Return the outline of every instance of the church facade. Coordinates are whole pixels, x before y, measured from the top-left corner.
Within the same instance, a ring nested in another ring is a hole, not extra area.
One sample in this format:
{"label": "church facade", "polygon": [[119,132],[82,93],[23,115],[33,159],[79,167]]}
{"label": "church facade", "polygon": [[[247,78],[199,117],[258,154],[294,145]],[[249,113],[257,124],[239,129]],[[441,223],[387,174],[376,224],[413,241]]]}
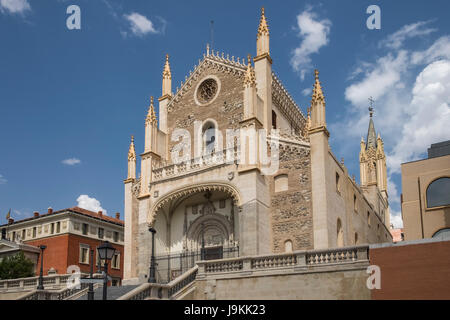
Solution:
{"label": "church facade", "polygon": [[133,137],[128,151],[128,175],[125,181],[125,224],[124,283],[138,283],[147,281],[152,250],[152,235],[148,227],[155,229],[154,240],[158,282],[168,282],[194,265],[196,260],[258,255],[308,249],[322,249],[368,243],[390,242],[386,163],[382,139],[376,136],[374,124],[371,115],[367,139],[361,142],[360,162],[361,185],[350,177],[343,161],[338,161],[329,147],[324,94],[316,71],[310,108],[305,116],[272,70],[269,29],[263,9],[257,33],[256,56],[245,60],[208,50],[173,94],[171,68],[167,55],[162,76],[162,93],[158,101],[160,119],[156,119],[155,104],[152,97],[145,123],[145,139],[140,159],[140,176],[136,174],[137,156]]}

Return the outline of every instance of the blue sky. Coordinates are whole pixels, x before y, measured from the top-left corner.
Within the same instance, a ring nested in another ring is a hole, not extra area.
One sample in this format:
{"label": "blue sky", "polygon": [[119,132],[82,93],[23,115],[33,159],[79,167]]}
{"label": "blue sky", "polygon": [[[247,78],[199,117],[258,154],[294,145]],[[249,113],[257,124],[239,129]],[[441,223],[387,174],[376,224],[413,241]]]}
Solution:
{"label": "blue sky", "polygon": [[[210,36],[209,22],[214,19],[214,49],[242,58],[255,53],[256,34],[261,6],[265,6],[270,30],[273,68],[304,112],[309,104],[314,68],[318,68],[325,94],[331,147],[338,158],[343,157],[350,173],[359,178],[358,152],[361,136],[366,136],[368,123],[367,98],[372,95],[375,99],[375,127],[383,139],[388,158],[390,204],[394,222],[400,226],[399,196],[401,192],[400,163],[424,157],[430,144],[450,138],[450,40],[449,1],[264,1],[120,1],[116,0],[74,1],[0,0],[0,222],[4,223],[7,211],[12,208],[12,218],[19,219],[31,216],[34,210],[43,212],[50,206],[56,210],[80,204],[90,209],[104,208],[110,216],[117,211],[123,213],[123,181],[126,177],[126,159],[130,136],[134,133],[138,154],[143,151],[144,123],[150,96],[161,96],[161,76],[165,53],[170,53],[174,89],[202,56]],[[376,3],[381,9],[381,30],[369,30],[366,26],[366,7]],[[81,8],[81,30],[69,30],[66,26],[66,8],[74,3]]]}

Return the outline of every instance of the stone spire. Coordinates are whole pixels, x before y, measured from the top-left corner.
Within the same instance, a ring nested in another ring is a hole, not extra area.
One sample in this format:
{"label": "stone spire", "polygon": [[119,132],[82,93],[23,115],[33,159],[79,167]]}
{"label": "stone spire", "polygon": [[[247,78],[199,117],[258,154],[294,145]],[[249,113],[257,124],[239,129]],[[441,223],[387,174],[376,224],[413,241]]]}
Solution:
{"label": "stone spire", "polygon": [[377,137],[374,125],[373,118],[373,109],[372,104],[369,108],[370,115],[370,119],[369,123],[366,146],[367,149],[372,148],[376,149],[377,147]]}
{"label": "stone spire", "polygon": [[270,39],[269,34],[269,30],[266,18],[265,16],[264,7],[262,7],[260,20],[257,35],[257,57],[268,56],[270,55],[270,45],[269,41]]}
{"label": "stone spire", "polygon": [[163,80],[162,87],[162,97],[169,96],[173,95],[172,94],[171,89],[171,79],[172,81],[171,75],[171,71],[169,61],[169,56],[170,55],[166,54],[166,58],[164,67],[162,75]]}
{"label": "stone spire", "polygon": [[263,6],[261,9],[261,14],[260,21],[258,29],[258,33],[257,38],[259,38],[264,35],[269,35],[269,30],[265,15],[265,10]]}
{"label": "stone spire", "polygon": [[151,102],[149,107],[148,112],[146,119],[146,124],[157,124],[156,114],[154,108],[154,104],[153,95],[151,98]]}
{"label": "stone spire", "polygon": [[128,170],[127,181],[132,180],[134,180],[136,177],[136,156],[134,142],[134,137],[132,134],[131,138],[131,142],[129,147],[128,156]]}
{"label": "stone spire", "polygon": [[251,61],[251,57],[249,53],[248,58],[248,63],[247,68],[244,79],[244,86],[252,86],[252,87],[256,86],[256,78],[254,69],[252,66]]}
{"label": "stone spire", "polygon": [[319,79],[319,72],[316,68],[315,73],[315,82],[314,84],[312,97],[311,104],[312,105],[319,102],[324,104],[325,106],[325,101],[324,96]]}
{"label": "stone spire", "polygon": [[[315,70],[315,81],[312,94],[310,110],[311,114],[311,130],[317,129],[319,128],[326,129],[325,108],[325,101],[324,96],[321,85],[319,79],[319,74],[318,70]],[[326,134],[329,135],[328,130],[325,130]]]}

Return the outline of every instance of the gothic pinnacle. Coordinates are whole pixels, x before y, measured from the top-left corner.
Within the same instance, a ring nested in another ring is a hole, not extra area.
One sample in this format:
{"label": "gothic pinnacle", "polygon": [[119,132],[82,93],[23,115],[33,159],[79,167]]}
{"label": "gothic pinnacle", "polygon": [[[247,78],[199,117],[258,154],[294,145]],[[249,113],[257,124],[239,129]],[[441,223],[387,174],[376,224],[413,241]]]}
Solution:
{"label": "gothic pinnacle", "polygon": [[131,160],[135,160],[136,158],[134,142],[134,137],[132,134],[131,138],[131,142],[129,147],[128,158],[129,162]]}
{"label": "gothic pinnacle", "polygon": [[171,73],[169,61],[169,56],[170,55],[166,54],[166,58],[163,73],[163,79],[171,79]]}
{"label": "gothic pinnacle", "polygon": [[249,53],[248,58],[248,62],[247,69],[245,74],[244,83],[245,86],[249,85],[251,86],[255,86],[256,84],[256,79],[255,72],[252,66],[251,61],[251,57]]}
{"label": "gothic pinnacle", "polygon": [[319,79],[319,72],[316,68],[315,73],[315,82],[314,84],[312,97],[311,104],[312,105],[316,103],[321,102],[325,105],[325,101],[323,93]]}
{"label": "gothic pinnacle", "polygon": [[146,123],[156,123],[156,114],[154,108],[154,103],[153,96],[151,96],[151,101],[148,112],[146,119]]}
{"label": "gothic pinnacle", "polygon": [[258,30],[258,38],[262,35],[269,35],[269,30],[268,25],[266,20],[264,7],[262,7],[261,10],[261,16],[259,25]]}

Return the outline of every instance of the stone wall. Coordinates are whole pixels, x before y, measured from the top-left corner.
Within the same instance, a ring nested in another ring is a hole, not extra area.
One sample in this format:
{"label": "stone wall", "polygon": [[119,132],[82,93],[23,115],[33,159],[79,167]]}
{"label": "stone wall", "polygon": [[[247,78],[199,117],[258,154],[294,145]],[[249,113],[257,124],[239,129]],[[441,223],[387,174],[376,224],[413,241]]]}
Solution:
{"label": "stone wall", "polygon": [[313,248],[313,231],[311,201],[311,180],[310,157],[310,149],[306,147],[280,144],[280,168],[276,176],[280,174],[288,174],[288,190],[274,193],[274,176],[268,178],[271,182],[270,186],[271,190],[271,211],[273,252],[279,253],[285,251],[285,241],[291,240],[293,250],[309,249]]}

